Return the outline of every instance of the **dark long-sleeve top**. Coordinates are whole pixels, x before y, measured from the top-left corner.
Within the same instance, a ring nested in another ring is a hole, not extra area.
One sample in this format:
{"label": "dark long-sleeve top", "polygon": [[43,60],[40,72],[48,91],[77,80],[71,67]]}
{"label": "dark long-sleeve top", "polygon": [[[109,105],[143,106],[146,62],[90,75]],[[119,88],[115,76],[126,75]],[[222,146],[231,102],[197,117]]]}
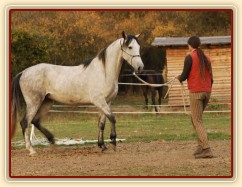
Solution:
{"label": "dark long-sleeve top", "polygon": [[187,55],[184,61],[184,65],[182,74],[178,77],[179,81],[181,82],[185,81],[188,77],[192,66],[192,59],[190,55]]}

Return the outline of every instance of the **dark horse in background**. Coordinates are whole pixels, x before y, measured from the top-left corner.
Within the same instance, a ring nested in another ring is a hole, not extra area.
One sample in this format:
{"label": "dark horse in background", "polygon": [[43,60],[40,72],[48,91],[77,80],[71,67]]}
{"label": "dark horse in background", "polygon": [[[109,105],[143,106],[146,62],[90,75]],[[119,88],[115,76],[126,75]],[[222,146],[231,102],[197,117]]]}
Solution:
{"label": "dark horse in background", "polygon": [[[145,98],[145,103],[147,110],[148,108],[148,93],[150,89],[151,95],[152,105],[154,106],[155,110],[155,112],[158,112],[158,108],[156,104],[156,92],[158,92],[158,104],[161,105],[162,94],[163,90],[163,86],[159,87],[153,87],[146,85],[148,86],[142,86],[143,94]],[[151,70],[149,71],[143,71],[139,76],[145,81],[151,84],[164,84],[164,79],[161,71],[155,70]]]}
{"label": "dark horse in background", "polygon": [[[164,84],[164,81],[163,72],[167,63],[166,54],[166,50],[163,48],[152,47],[154,46],[147,48],[142,55],[142,59],[144,64],[146,68],[140,75],[141,78],[145,81],[151,84]],[[143,94],[145,98],[145,102],[147,109],[148,107],[148,94],[149,90],[151,91],[151,95],[152,105],[155,105],[154,107],[156,112],[158,112],[158,108],[156,104],[156,95],[158,91],[158,104],[161,105],[162,94],[164,87],[158,87],[142,86],[143,92]]]}

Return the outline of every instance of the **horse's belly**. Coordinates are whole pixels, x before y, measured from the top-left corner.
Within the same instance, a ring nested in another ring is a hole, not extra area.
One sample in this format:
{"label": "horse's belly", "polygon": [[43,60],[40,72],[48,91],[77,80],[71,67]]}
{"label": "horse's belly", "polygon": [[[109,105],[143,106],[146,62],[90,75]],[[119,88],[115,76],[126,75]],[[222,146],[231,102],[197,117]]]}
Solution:
{"label": "horse's belly", "polygon": [[80,104],[86,104],[90,103],[90,102],[89,98],[85,97],[78,96],[74,96],[62,95],[63,96],[53,94],[49,93],[51,94],[48,94],[48,98],[49,98],[55,101],[65,104],[75,105]]}

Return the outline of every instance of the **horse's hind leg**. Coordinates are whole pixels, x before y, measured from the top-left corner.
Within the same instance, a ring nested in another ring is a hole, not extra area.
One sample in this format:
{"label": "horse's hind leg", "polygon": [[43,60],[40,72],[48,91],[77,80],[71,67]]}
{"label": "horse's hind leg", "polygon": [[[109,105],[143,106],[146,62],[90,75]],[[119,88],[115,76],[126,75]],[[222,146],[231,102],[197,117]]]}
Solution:
{"label": "horse's hind leg", "polygon": [[21,125],[25,141],[26,147],[30,152],[30,155],[32,155],[36,153],[36,152],[33,148],[30,139],[30,125],[37,113],[42,102],[43,102],[44,98],[41,93],[35,92],[29,92],[28,86],[27,88],[26,85],[23,85],[23,87],[21,87],[23,95],[25,100],[26,106],[26,113],[22,121],[21,120]]}
{"label": "horse's hind leg", "polygon": [[20,123],[21,125],[23,134],[25,139],[26,149],[28,149],[30,151],[30,155],[32,155],[36,153],[37,152],[33,149],[30,139],[29,127],[33,119],[37,112],[38,108],[38,107],[35,106],[37,105],[27,104],[26,113],[24,117]]}
{"label": "horse's hind leg", "polygon": [[33,148],[31,144],[29,135],[28,130],[28,124],[29,124],[27,119],[26,114],[25,115],[21,121],[22,122],[20,122],[24,138],[25,138],[26,150],[27,148],[30,152],[30,155],[32,155],[36,153],[36,152]]}
{"label": "horse's hind leg", "polygon": [[52,106],[53,105],[53,101],[51,99],[45,98],[45,99],[42,103],[39,109],[32,122],[36,128],[42,132],[46,137],[51,144],[54,144],[55,143],[54,136],[45,128],[41,125],[40,121],[43,116],[47,114],[49,110]]}
{"label": "horse's hind leg", "polygon": [[36,152],[33,148],[30,140],[29,131],[29,124],[28,126],[29,122],[27,121],[29,121],[27,117],[27,115],[26,113],[20,123],[22,130],[22,131],[24,138],[26,146],[26,150],[27,148],[30,152],[30,155],[32,155],[36,154]]}
{"label": "horse's hind leg", "polygon": [[53,133],[51,133],[45,128],[41,125],[40,120],[41,119],[35,119],[37,120],[33,120],[32,122],[36,128],[42,132],[46,137],[51,144],[54,144],[55,143],[54,136],[51,134]]}

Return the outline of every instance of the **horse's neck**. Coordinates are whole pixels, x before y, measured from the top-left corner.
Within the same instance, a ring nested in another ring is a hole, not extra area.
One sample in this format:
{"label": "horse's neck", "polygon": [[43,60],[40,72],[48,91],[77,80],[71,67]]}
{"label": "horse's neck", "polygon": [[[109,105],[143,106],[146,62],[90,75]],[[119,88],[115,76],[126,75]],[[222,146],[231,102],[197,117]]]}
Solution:
{"label": "horse's neck", "polygon": [[121,45],[121,40],[123,39],[119,39],[114,42],[108,47],[106,52],[107,52],[105,67],[106,77],[106,81],[110,82],[118,82],[118,78],[121,70],[122,63],[121,54],[122,56]]}

